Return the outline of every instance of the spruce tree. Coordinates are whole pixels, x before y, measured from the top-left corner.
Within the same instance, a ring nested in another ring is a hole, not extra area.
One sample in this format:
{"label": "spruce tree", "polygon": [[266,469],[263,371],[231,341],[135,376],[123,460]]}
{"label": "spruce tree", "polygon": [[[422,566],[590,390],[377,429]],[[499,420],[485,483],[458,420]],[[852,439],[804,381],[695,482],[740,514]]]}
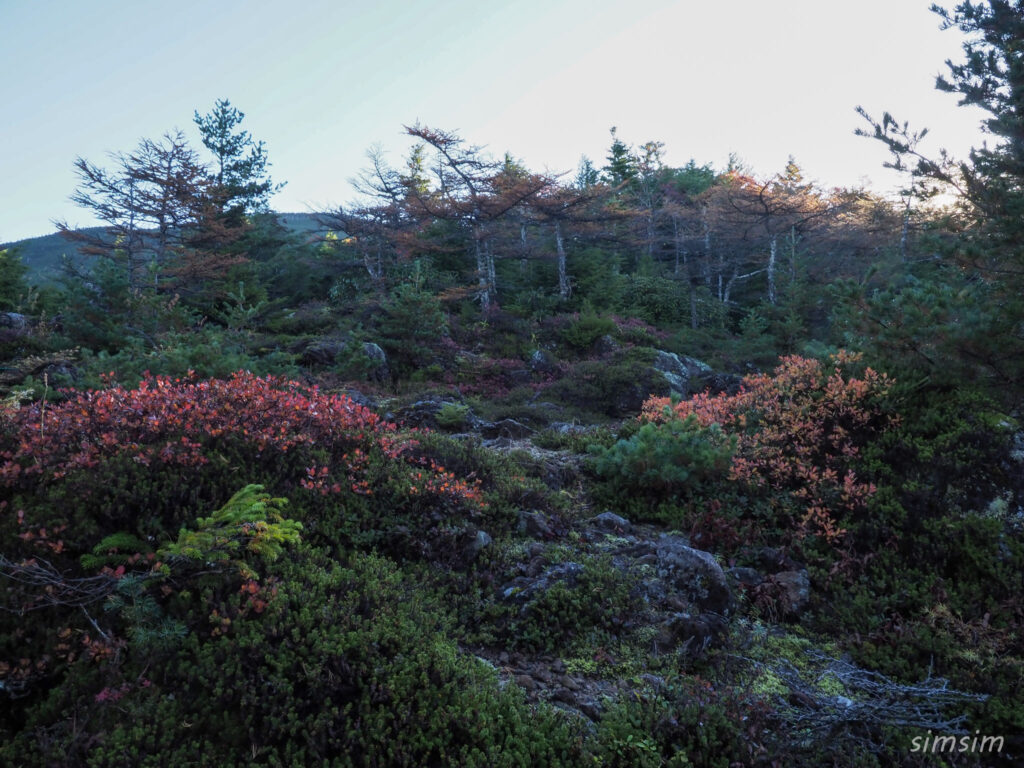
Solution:
{"label": "spruce tree", "polygon": [[237,129],[246,115],[234,107],[225,98],[216,102],[212,111],[204,116],[195,111],[194,121],[199,128],[203,144],[214,156],[214,176],[219,192],[219,207],[225,213],[233,212],[249,214],[267,211],[270,196],[284,185],[275,185],[268,173],[269,163],[264,142],[254,140],[247,131]]}
{"label": "spruce tree", "polygon": [[[911,174],[908,193],[927,198],[940,188],[956,193],[960,216],[952,221],[955,237],[933,243],[940,261],[911,272],[904,293],[917,312],[910,314],[893,309],[908,303],[890,297],[864,305],[873,315],[872,323],[886,336],[896,331],[912,347],[928,346],[929,354],[920,356],[929,376],[965,375],[992,384],[1011,401],[1024,379],[1024,83],[1024,0],[989,0],[960,3],[951,10],[932,5],[944,28],[963,32],[965,59],[959,63],[947,61],[948,74],[936,78],[937,89],[960,95],[960,105],[975,105],[989,114],[981,123],[987,141],[971,151],[967,159],[956,161],[944,150],[936,157],[929,156],[919,147],[928,130],[914,131],[887,112],[879,122],[857,109],[871,123],[871,130],[857,132],[884,142],[894,158],[886,166]],[[925,324],[918,327],[912,320],[918,313]],[[933,297],[947,297],[939,303]]]}

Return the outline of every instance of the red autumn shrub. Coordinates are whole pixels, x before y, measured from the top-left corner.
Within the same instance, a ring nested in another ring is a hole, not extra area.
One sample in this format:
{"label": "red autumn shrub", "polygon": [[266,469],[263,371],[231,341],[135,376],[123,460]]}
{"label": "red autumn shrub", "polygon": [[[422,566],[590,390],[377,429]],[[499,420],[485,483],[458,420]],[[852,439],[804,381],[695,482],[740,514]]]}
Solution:
{"label": "red autumn shrub", "polygon": [[148,467],[200,467],[210,462],[218,447],[230,441],[246,443],[261,457],[281,456],[300,447],[314,447],[329,459],[329,466],[309,466],[299,485],[324,494],[353,493],[366,496],[374,494],[369,478],[371,454],[385,463],[391,491],[409,498],[429,494],[438,502],[480,504],[479,484],[468,483],[413,451],[417,441],[344,395],[328,395],[293,382],[239,372],[227,380],[147,378],[134,390],[115,385],[103,390],[66,393],[67,399],[59,404],[35,405],[9,414],[0,448],[0,486],[25,491],[58,484],[67,474],[90,470],[117,458]]}
{"label": "red autumn shrub", "polygon": [[851,513],[863,511],[868,498],[876,491],[874,484],[860,480],[851,467],[865,444],[896,420],[885,411],[882,400],[893,384],[886,375],[867,368],[859,378],[848,373],[860,357],[842,351],[832,357],[827,368],[818,361],[793,355],[782,358],[772,375],[762,374],[746,376],[738,394],[699,395],[672,405],[668,398],[650,398],[645,404],[640,419],[655,422],[696,416],[701,427],[717,423],[728,433],[737,436],[737,448],[732,461],[730,478],[751,488],[787,493],[801,511],[798,534],[817,533],[834,544],[845,532],[837,522]]}

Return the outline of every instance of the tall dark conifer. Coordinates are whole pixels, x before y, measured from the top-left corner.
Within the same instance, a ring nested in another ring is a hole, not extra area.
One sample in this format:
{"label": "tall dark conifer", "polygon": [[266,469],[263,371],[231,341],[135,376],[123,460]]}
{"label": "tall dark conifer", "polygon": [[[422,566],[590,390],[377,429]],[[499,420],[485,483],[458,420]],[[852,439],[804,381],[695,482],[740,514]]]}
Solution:
{"label": "tall dark conifer", "polygon": [[[902,326],[901,341],[913,348],[928,348],[918,359],[925,360],[932,376],[951,370],[993,383],[1012,400],[1024,381],[1024,0],[989,0],[959,3],[951,11],[934,4],[931,9],[941,18],[943,28],[963,32],[965,59],[959,63],[947,61],[948,74],[937,78],[937,89],[960,95],[960,105],[975,105],[989,114],[981,123],[987,139],[981,148],[974,148],[966,160],[956,161],[943,150],[936,158],[926,155],[919,145],[928,130],[913,131],[886,112],[878,122],[858,108],[871,125],[871,130],[857,132],[884,142],[894,158],[887,166],[910,173],[913,180],[907,193],[927,198],[939,186],[956,192],[961,211],[955,222],[956,238],[936,246],[942,261],[929,266],[927,275],[915,275],[898,297],[887,297],[888,315],[876,318],[880,333],[890,335]],[[892,317],[895,298],[913,306],[931,327],[917,329],[906,312]]]}
{"label": "tall dark conifer", "polygon": [[232,106],[228,100],[222,99],[216,102],[212,111],[204,116],[195,111],[194,120],[200,131],[202,142],[214,157],[213,175],[218,188],[219,206],[224,213],[251,214],[267,211],[270,196],[283,187],[274,183],[268,173],[269,163],[264,142],[253,140],[249,132],[238,128],[245,116],[243,112]]}

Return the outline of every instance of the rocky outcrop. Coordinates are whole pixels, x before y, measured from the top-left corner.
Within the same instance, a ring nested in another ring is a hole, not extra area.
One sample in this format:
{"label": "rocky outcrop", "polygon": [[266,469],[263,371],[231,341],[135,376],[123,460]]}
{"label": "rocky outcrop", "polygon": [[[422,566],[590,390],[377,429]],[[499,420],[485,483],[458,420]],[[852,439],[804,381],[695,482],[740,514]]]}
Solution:
{"label": "rocky outcrop", "polygon": [[535,430],[515,420],[506,418],[493,422],[479,422],[477,426],[482,437],[486,439],[506,438],[513,439],[520,439],[525,438],[534,433]]}
{"label": "rocky outcrop", "polygon": [[643,589],[647,598],[658,603],[691,611],[696,613],[709,612],[724,616],[730,612],[732,599],[726,576],[721,567],[710,553],[690,547],[682,536],[662,533],[657,539],[641,542],[630,551],[631,556],[653,564],[656,577],[644,581]]}
{"label": "rocky outcrop", "polygon": [[387,356],[383,349],[375,343],[371,342],[363,342],[362,347],[363,353],[370,362],[371,366],[367,374],[367,380],[383,384],[391,380],[391,374]]}
{"label": "rocky outcrop", "polygon": [[786,617],[796,617],[809,605],[811,584],[809,574],[805,569],[792,571],[784,571],[769,577],[778,590],[778,601],[780,613]]}
{"label": "rocky outcrop", "polygon": [[550,374],[556,372],[558,369],[557,361],[551,353],[543,349],[536,349],[530,355],[527,362],[529,370],[534,373],[543,374]]}
{"label": "rocky outcrop", "polygon": [[30,325],[29,318],[22,314],[14,312],[0,312],[0,328],[10,329],[19,331],[28,329]]}
{"label": "rocky outcrop", "polygon": [[291,350],[297,354],[300,365],[316,368],[328,368],[339,364],[353,351],[348,348],[353,344],[359,344],[355,351],[360,352],[366,358],[365,369],[366,380],[378,383],[386,383],[390,381],[391,375],[387,355],[380,346],[372,342],[354,342],[341,338],[331,338],[327,337],[304,341],[294,346]]}
{"label": "rocky outcrop", "polygon": [[713,394],[723,392],[733,394],[739,389],[741,377],[714,371],[709,365],[691,357],[658,350],[652,367],[661,374],[668,383],[672,394],[679,397],[686,397],[699,392],[708,391]]}
{"label": "rocky outcrop", "polygon": [[421,399],[396,409],[393,413],[385,414],[385,418],[390,421],[395,421],[408,427],[435,429],[439,428],[438,415],[443,408],[455,406],[465,410],[464,418],[466,427],[471,429],[481,423],[468,407],[449,396],[428,394]]}

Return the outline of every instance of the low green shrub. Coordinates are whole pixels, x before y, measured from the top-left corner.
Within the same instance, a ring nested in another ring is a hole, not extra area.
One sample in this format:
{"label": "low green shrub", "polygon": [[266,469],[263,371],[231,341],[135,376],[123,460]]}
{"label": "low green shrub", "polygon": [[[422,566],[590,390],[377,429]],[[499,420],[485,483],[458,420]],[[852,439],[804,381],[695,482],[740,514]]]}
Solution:
{"label": "low green shrub", "polygon": [[[635,766],[664,766],[674,768],[729,768],[733,766],[758,764],[759,754],[769,742],[778,756],[778,743],[773,739],[770,707],[762,696],[720,684],[714,685],[698,677],[678,677],[668,681],[659,693],[636,693],[613,704],[599,723],[596,736],[601,764],[623,768]],[[786,765],[796,764],[787,760]]]}
{"label": "low green shrub", "polygon": [[717,424],[701,427],[695,414],[683,419],[674,419],[660,424],[644,423],[634,435],[605,449],[594,447],[594,471],[618,492],[627,495],[639,494],[649,498],[665,500],[681,495],[692,494],[709,485],[723,480],[729,471],[737,438],[727,436]]}
{"label": "low green shrub", "polygon": [[663,375],[652,367],[656,352],[649,348],[635,348],[618,352],[609,360],[586,360],[575,364],[566,375],[543,390],[543,399],[556,401],[567,406],[566,411],[614,418],[638,413],[645,399],[652,395],[668,395],[670,387]]}
{"label": "low green shrub", "polygon": [[562,333],[562,341],[573,349],[581,351],[588,349],[602,336],[615,334],[617,329],[613,320],[609,317],[600,316],[592,310],[585,308],[583,312]]}
{"label": "low green shrub", "polygon": [[579,765],[581,739],[565,719],[547,707],[528,708],[516,686],[499,687],[495,673],[478,660],[464,656],[446,636],[444,615],[384,558],[357,554],[338,564],[302,544],[290,556],[265,565],[261,579],[274,587],[262,612],[252,610],[247,589],[232,594],[204,589],[181,595],[169,607],[190,630],[167,651],[150,655],[127,653],[98,664],[77,662],[64,680],[28,709],[22,729],[4,734],[0,762],[12,765],[164,766],[168,765],[275,766],[458,765],[462,766]]}
{"label": "low green shrub", "polygon": [[445,402],[439,410],[436,416],[437,425],[442,429],[448,431],[459,431],[463,429],[467,426],[470,413],[469,408],[465,405],[457,403]]}
{"label": "low green shrub", "polygon": [[531,441],[538,447],[550,450],[567,450],[579,454],[587,453],[591,446],[607,449],[616,443],[616,432],[607,426],[600,426],[596,428],[567,429],[547,429],[540,431],[531,437]]}
{"label": "low green shrub", "polygon": [[549,586],[527,602],[522,612],[511,621],[510,630],[516,646],[532,651],[550,651],[565,650],[574,639],[587,637],[596,631],[607,636],[616,636],[642,608],[641,600],[632,594],[633,585],[621,570],[615,568],[609,556],[587,556],[580,560],[578,569],[567,570],[565,578],[557,578]]}

